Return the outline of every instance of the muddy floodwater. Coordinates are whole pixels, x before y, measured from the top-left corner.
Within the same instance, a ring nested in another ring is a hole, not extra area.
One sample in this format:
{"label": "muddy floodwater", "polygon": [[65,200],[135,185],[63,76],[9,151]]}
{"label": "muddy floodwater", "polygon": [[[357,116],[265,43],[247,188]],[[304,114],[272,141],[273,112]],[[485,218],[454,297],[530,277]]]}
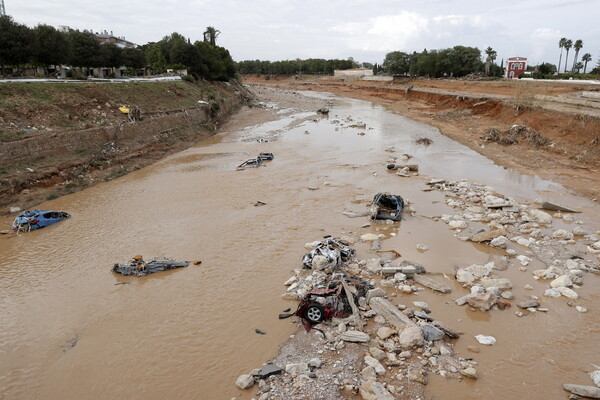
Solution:
{"label": "muddy floodwater", "polygon": [[[409,120],[370,103],[307,92],[315,105],[330,100],[328,117],[270,100],[265,107],[243,110],[215,136],[197,146],[121,178],[42,204],[38,208],[68,211],[73,217],[47,228],[18,236],[0,236],[0,399],[251,399],[254,391],[240,391],[233,385],[237,376],[258,367],[276,355],[280,345],[299,328],[298,321],[277,319],[279,313],[298,304],[280,299],[292,270],[300,267],[305,245],[326,235],[358,235],[369,232],[386,233],[383,248],[395,250],[431,271],[453,275],[454,267],[482,263],[501,251],[459,240],[447,225],[427,217],[452,213],[440,191],[422,192],[426,178],[465,179],[493,186],[498,192],[524,202],[540,197],[568,204],[584,212],[577,215],[589,232],[598,231],[599,207],[551,182],[499,167],[475,152],[441,135],[436,129]],[[498,274],[513,281],[516,299],[535,293],[550,311],[517,318],[514,309],[475,312],[452,301],[469,292],[454,282],[453,293],[444,295],[427,291],[394,300],[406,303],[419,300],[429,303],[432,313],[465,334],[455,342],[458,354],[478,360],[479,379],[459,382],[431,376],[427,396],[438,399],[523,398],[534,399],[567,398],[561,383],[586,383],[584,373],[600,362],[600,278],[587,273],[577,303],[590,311],[580,314],[563,298],[542,298],[548,283],[534,281],[530,272],[541,265],[534,262],[525,273],[513,267]],[[343,211],[364,211],[375,193],[384,191],[402,195],[414,205],[416,216],[406,215],[400,224],[364,227],[368,218],[348,218]],[[138,253],[147,258],[162,256],[180,260],[202,260],[202,264],[139,278],[117,277],[109,271],[115,262],[124,262]],[[395,146],[395,156],[408,153],[420,168],[420,177],[402,178],[386,171],[387,146]],[[236,171],[237,165],[260,152],[273,152],[275,159],[258,168]],[[475,354],[467,352],[477,334],[494,335],[498,343]],[[358,257],[370,259],[367,245],[357,245]],[[414,144],[422,136],[434,140],[430,147]],[[574,225],[558,221],[552,227],[572,229]],[[415,248],[419,242],[431,248],[423,254]],[[2,229],[8,229],[12,218],[2,217]],[[525,283],[533,286],[533,292],[524,290]],[[270,113],[272,121],[261,122]],[[291,100],[302,95],[289,93]]]}

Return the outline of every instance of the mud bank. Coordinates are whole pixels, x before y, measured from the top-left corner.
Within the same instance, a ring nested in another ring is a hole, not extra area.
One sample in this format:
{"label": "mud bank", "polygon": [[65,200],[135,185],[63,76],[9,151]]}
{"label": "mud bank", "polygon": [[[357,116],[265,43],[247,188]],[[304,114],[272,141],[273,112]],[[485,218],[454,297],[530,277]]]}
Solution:
{"label": "mud bank", "polygon": [[[568,86],[559,84],[514,81],[510,82],[474,82],[439,80],[404,80],[393,84],[377,82],[344,82],[325,77],[321,78],[309,77],[293,78],[275,77],[267,80],[263,77],[249,76],[243,78],[245,83],[299,90],[316,90],[329,92],[343,96],[371,101],[397,113],[438,128],[445,135],[491,159],[499,165],[555,181],[591,199],[600,199],[600,113],[598,108],[589,109],[539,100],[538,96],[573,96],[589,87],[585,85]],[[548,146],[541,147],[525,144],[506,146],[488,142],[481,139],[490,128],[505,130],[513,125],[528,125],[551,141]]]}
{"label": "mud bank", "polygon": [[[27,85],[15,94],[22,101],[11,100],[20,105],[18,110],[8,107],[3,110],[2,126],[5,139],[0,144],[0,206],[27,208],[47,198],[54,198],[91,186],[99,181],[109,180],[140,168],[166,155],[185,149],[214,134],[220,125],[233,113],[251,100],[250,94],[238,83],[146,83],[141,87],[133,86],[127,95],[127,88],[119,87],[119,92],[125,93],[123,99],[115,98],[115,88],[107,84],[67,88],[78,96],[96,96],[86,104],[74,105],[72,98],[61,105],[54,102],[63,86],[52,89],[36,83],[28,92]],[[141,108],[142,121],[129,122],[126,116],[116,109],[118,104],[129,104]],[[72,127],[59,127],[66,109],[72,108],[68,115],[76,115]],[[42,90],[43,98],[51,99],[34,106],[28,99],[39,97]],[[37,107],[48,109],[43,121]],[[87,129],[77,130],[76,126],[83,126]],[[97,123],[102,126],[89,128]],[[44,103],[52,101],[51,106]]]}

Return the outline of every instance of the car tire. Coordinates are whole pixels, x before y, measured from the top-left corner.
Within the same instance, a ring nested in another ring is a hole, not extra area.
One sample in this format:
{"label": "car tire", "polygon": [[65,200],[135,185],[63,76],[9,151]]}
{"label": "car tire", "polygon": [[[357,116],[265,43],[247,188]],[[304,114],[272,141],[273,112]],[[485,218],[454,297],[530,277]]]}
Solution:
{"label": "car tire", "polygon": [[306,320],[313,324],[317,324],[323,321],[325,317],[325,313],[324,308],[321,304],[314,302],[307,307],[305,311],[304,316]]}

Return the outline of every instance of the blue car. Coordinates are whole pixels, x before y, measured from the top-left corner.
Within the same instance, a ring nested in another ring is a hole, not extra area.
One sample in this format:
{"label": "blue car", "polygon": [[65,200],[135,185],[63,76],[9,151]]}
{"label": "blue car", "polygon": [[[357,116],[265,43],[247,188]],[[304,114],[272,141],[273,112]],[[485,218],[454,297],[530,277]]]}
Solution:
{"label": "blue car", "polygon": [[70,217],[71,216],[67,212],[39,210],[33,210],[29,211],[25,211],[14,220],[12,228],[18,233],[20,231],[28,231],[45,227]]}

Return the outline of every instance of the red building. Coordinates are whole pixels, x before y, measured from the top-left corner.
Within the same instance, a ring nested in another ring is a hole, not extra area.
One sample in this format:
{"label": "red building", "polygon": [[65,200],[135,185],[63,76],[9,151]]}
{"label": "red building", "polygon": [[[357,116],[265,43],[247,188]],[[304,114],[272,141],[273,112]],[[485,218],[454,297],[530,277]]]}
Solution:
{"label": "red building", "polygon": [[507,64],[506,77],[509,79],[518,78],[522,73],[526,72],[527,68],[527,58],[523,57],[512,57],[507,59]]}

